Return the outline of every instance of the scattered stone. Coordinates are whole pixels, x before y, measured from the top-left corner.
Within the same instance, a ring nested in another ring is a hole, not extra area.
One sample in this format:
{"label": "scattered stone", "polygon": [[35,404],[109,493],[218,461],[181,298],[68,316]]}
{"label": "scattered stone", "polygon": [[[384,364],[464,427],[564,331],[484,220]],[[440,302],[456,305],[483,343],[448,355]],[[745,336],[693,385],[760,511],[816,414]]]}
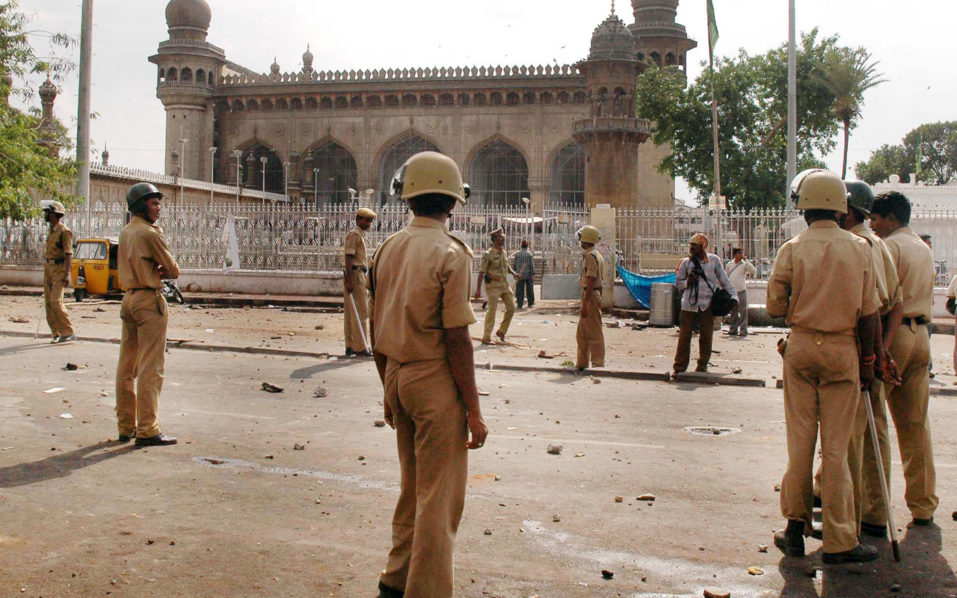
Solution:
{"label": "scattered stone", "polygon": [[575,458],[580,458],[585,456],[585,453],[583,452],[576,452],[574,455]]}
{"label": "scattered stone", "polygon": [[271,336],[270,339],[273,340],[278,340],[282,338],[283,337],[276,335],[278,336]]}
{"label": "scattered stone", "polygon": [[13,323],[20,323],[22,324],[29,323],[29,320],[25,318],[19,317],[11,317],[10,316],[9,321]]}
{"label": "scattered stone", "polygon": [[364,461],[365,459],[365,457],[361,455],[358,458],[359,461]]}
{"label": "scattered stone", "polygon": [[305,447],[303,444],[296,442],[298,443],[294,443],[294,445],[293,449],[296,450],[301,451],[305,449]]}
{"label": "scattered stone", "polygon": [[492,535],[492,530],[490,529],[485,529],[484,531],[484,535],[488,536]]}
{"label": "scattered stone", "polygon": [[149,545],[153,545],[155,543],[153,539],[147,539],[146,544]]}
{"label": "scattered stone", "polygon": [[482,390],[478,391],[478,393],[479,396],[489,396],[489,392],[487,391],[481,391]]}
{"label": "scattered stone", "polygon": [[106,310],[100,307],[98,307],[93,311],[98,312],[105,312]]}
{"label": "scattered stone", "polygon": [[550,454],[557,455],[561,454],[563,449],[563,445],[556,443],[549,443],[547,447],[547,453]]}
{"label": "scattered stone", "polygon": [[322,330],[324,329],[324,325],[320,324],[315,326],[315,330]]}
{"label": "scattered stone", "polygon": [[763,553],[767,553],[769,548],[768,545],[760,545],[758,548],[758,552]]}
{"label": "scattered stone", "polygon": [[65,367],[64,369],[70,371],[74,371],[80,368],[79,367],[79,366],[73,363],[68,362]]}
{"label": "scattered stone", "polygon": [[283,392],[283,388],[269,383],[264,381],[261,386],[261,390],[271,393],[279,393]]}
{"label": "scattered stone", "polygon": [[781,485],[779,484],[775,484],[774,489],[775,492],[780,492],[781,490]]}
{"label": "scattered stone", "polygon": [[274,460],[274,455],[270,454],[264,456],[264,459],[270,460]]}
{"label": "scattered stone", "polygon": [[594,384],[600,384],[602,383],[600,379],[598,378],[592,378],[593,385]]}
{"label": "scattered stone", "polygon": [[653,502],[656,500],[656,496],[653,494],[649,493],[645,493],[637,497],[636,500],[640,501]]}
{"label": "scattered stone", "polygon": [[171,546],[175,546],[176,544],[177,543],[173,540],[171,540],[169,544]]}
{"label": "scattered stone", "polygon": [[957,521],[957,511],[953,511],[955,512],[952,512],[952,519],[956,521]]}
{"label": "scattered stone", "polygon": [[763,568],[762,570],[761,568],[754,566],[747,568],[749,575],[755,576],[759,576],[764,574]]}
{"label": "scattered stone", "polygon": [[60,418],[65,419],[73,419],[74,417],[71,413],[67,412],[64,412],[59,415]]}
{"label": "scattered stone", "polygon": [[381,420],[375,420],[374,422],[374,426],[379,428],[384,427],[385,427],[386,423],[385,421]]}
{"label": "scattered stone", "polygon": [[492,362],[488,362],[487,364],[486,362],[485,369],[488,370],[493,370],[493,366]]}
{"label": "scattered stone", "polygon": [[327,396],[328,392],[324,387],[317,387],[314,391],[314,397],[319,398],[323,398]]}
{"label": "scattered stone", "polygon": [[541,350],[538,354],[537,358],[548,359],[552,359],[556,356],[554,355],[548,355],[546,351],[545,350]]}
{"label": "scattered stone", "polygon": [[495,474],[494,477],[494,481],[500,481],[501,479],[501,475],[497,474]]}
{"label": "scattered stone", "polygon": [[559,514],[553,514],[552,521],[557,523],[561,521],[561,518]]}
{"label": "scattered stone", "polygon": [[890,587],[890,591],[894,593],[898,593],[901,592],[902,588],[903,587],[899,584],[895,583]]}
{"label": "scattered stone", "polygon": [[615,496],[614,500],[615,500],[616,503],[622,503],[623,501],[623,496]]}
{"label": "scattered stone", "polygon": [[710,587],[703,590],[703,594],[704,598],[730,598],[731,594],[730,592],[720,588]]}
{"label": "scattered stone", "polygon": [[743,372],[742,368],[738,367],[736,367],[731,370],[733,374],[740,374]]}
{"label": "scattered stone", "polygon": [[602,576],[602,578],[606,580],[610,580],[614,578],[614,573],[611,571],[603,569],[601,572]]}
{"label": "scattered stone", "polygon": [[101,391],[100,394],[101,397],[108,397],[109,395],[110,394],[106,391]]}

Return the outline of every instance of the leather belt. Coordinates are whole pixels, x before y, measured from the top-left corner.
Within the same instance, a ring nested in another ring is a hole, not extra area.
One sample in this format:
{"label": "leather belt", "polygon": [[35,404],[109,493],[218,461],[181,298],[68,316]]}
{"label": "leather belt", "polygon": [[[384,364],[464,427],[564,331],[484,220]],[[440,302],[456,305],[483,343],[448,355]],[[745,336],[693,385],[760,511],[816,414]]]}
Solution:
{"label": "leather belt", "polygon": [[923,316],[919,316],[915,317],[904,317],[901,322],[906,325],[910,325],[911,323],[915,323],[918,325],[925,325],[929,323],[927,319]]}
{"label": "leather belt", "polygon": [[45,260],[47,264],[56,265],[60,265],[65,263],[65,258],[48,258]]}

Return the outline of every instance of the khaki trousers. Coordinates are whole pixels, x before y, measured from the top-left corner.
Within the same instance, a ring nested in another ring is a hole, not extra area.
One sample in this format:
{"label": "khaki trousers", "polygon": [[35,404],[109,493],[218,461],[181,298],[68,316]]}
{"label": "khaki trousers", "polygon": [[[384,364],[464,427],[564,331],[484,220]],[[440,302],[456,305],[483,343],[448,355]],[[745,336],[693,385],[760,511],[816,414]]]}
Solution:
{"label": "khaki trousers", "polygon": [[896,429],[906,485],[905,499],[913,518],[931,518],[940,502],[935,492],[936,478],[928,413],[929,387],[929,340],[926,325],[902,324],[896,333],[890,351],[898,367],[902,380],[901,386],[889,388],[887,403]]}
{"label": "khaki trousers", "polygon": [[74,329],[63,303],[65,264],[53,264],[47,263],[44,267],[44,303],[47,322],[51,331],[54,336],[68,336],[74,334]]}
{"label": "khaki trousers", "polygon": [[693,311],[681,310],[679,317],[679,337],[673,369],[676,372],[683,372],[687,370],[690,358],[690,348],[694,323],[697,318],[700,324],[699,339],[699,354],[697,364],[697,369],[706,370],[711,356],[714,330],[714,315],[711,305],[704,311]]}
{"label": "khaki trousers", "polygon": [[854,516],[852,483],[847,458],[848,447],[859,406],[859,380],[858,355],[854,336],[805,332],[796,330],[791,333],[784,359],[784,399],[789,461],[781,486],[781,508],[783,516],[789,520],[804,521],[807,533],[811,531],[813,487],[813,461],[819,426],[822,446],[822,484],[824,551],[831,553],[851,550],[858,544],[857,525]]}
{"label": "khaki trousers", "polygon": [[497,308],[499,300],[503,301],[505,308],[505,313],[497,333],[503,335],[507,333],[515,311],[515,304],[513,291],[506,283],[493,283],[486,286],[486,292],[488,303],[484,324],[483,342],[489,342],[491,337],[494,326]]}
{"label": "khaki trousers", "polygon": [[362,333],[366,334],[364,338],[369,339],[369,320],[367,278],[367,274],[359,270],[353,271],[354,289],[352,294],[359,316],[359,320],[357,320],[349,303],[348,292],[344,296],[344,326],[345,344],[347,348],[357,352],[364,352],[367,348],[364,343]]}
{"label": "khaki trousers", "polygon": [[385,399],[392,408],[395,419],[399,461],[401,469],[401,489],[392,524],[392,546],[387,565],[380,578],[385,585],[404,592],[407,598],[441,598],[453,596],[453,558],[454,542],[464,506],[468,470],[466,410],[456,388],[447,359],[400,364],[389,358],[385,378]]}
{"label": "khaki trousers", "polygon": [[586,292],[582,291],[582,305],[588,304],[587,316],[579,318],[576,334],[577,348],[576,368],[588,368],[590,362],[593,367],[604,367],[605,350],[601,314],[601,293],[597,291]]}
{"label": "khaki trousers", "polygon": [[126,292],[121,305],[122,334],[116,380],[116,408],[119,433],[129,435],[135,430],[137,437],[150,437],[161,433],[157,420],[158,402],[163,383],[168,315],[166,301],[158,291],[139,290]]}

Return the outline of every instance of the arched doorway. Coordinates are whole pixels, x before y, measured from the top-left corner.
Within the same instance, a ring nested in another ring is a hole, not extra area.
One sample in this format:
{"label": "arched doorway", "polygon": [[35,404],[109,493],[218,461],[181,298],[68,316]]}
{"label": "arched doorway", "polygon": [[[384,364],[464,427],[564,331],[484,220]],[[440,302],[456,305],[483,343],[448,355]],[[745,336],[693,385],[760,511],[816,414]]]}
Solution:
{"label": "arched doorway", "polygon": [[579,206],[584,206],[585,184],[585,154],[583,146],[575,141],[564,146],[557,154],[552,163],[550,173],[549,201],[559,204]]}
{"label": "arched doorway", "polygon": [[306,182],[305,188],[313,188],[313,197],[307,199],[315,200],[317,205],[324,203],[340,203],[348,201],[350,197],[349,188],[356,188],[358,179],[356,161],[349,151],[333,141],[328,141],[310,152],[303,162],[302,180]]}
{"label": "arched doorway", "polygon": [[[241,161],[243,166],[242,179],[244,188],[262,191],[265,178],[265,191],[275,193],[284,193],[284,175],[282,163],[275,151],[261,144],[256,144],[243,151]],[[262,158],[266,158],[264,166]]]}
{"label": "arched doorway", "polygon": [[439,148],[427,140],[413,133],[394,143],[382,155],[379,166],[377,181],[377,187],[379,194],[380,204],[388,201],[391,193],[391,182],[395,173],[412,155],[424,151],[431,151],[440,152]]}
{"label": "arched doorway", "polygon": [[470,164],[468,181],[472,189],[472,198],[470,202],[479,205],[512,206],[522,206],[521,198],[529,196],[529,173],[526,160],[519,150],[500,138],[478,150]]}

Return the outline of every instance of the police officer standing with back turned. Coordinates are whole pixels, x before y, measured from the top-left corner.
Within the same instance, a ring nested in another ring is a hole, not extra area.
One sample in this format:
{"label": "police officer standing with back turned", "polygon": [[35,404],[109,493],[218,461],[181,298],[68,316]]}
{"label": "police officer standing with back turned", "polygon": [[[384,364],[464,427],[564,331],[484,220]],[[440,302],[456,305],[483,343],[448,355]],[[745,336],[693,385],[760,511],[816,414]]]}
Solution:
{"label": "police officer standing with back turned", "polygon": [[852,499],[852,486],[847,459],[847,450],[860,399],[860,388],[871,383],[879,355],[873,350],[879,323],[878,311],[880,307],[873,272],[873,262],[867,241],[838,227],[838,215],[847,212],[847,191],[841,178],[828,171],[818,170],[801,173],[791,185],[809,228],[780,247],[769,279],[766,308],[770,316],[785,316],[791,331],[784,355],[784,403],[787,433],[788,465],[781,486],[781,509],[788,527],[774,535],[774,544],[789,556],[805,556],[804,537],[810,533],[812,520],[812,470],[818,427],[821,435],[824,563],[864,562],[877,557],[876,548],[859,543]]}
{"label": "police officer standing with back turned", "polygon": [[484,323],[484,328],[482,344],[491,344],[491,336],[494,326],[496,313],[499,300],[503,301],[505,308],[505,313],[496,335],[503,343],[515,311],[515,301],[513,292],[508,279],[509,273],[518,279],[518,275],[510,266],[507,254],[504,249],[506,239],[502,228],[497,228],[490,233],[492,245],[483,256],[476,284],[475,298],[480,299],[483,281],[486,283],[486,293],[488,300],[488,305]]}
{"label": "police officer standing with back turned", "polygon": [[596,246],[601,237],[597,228],[589,225],[582,227],[578,233],[579,240],[583,251],[581,271],[579,281],[582,293],[581,298],[580,316],[576,333],[577,349],[576,368],[578,372],[582,372],[590,365],[594,367],[604,367],[605,351],[601,317],[601,309],[602,277],[604,269],[604,260]]}
{"label": "police officer standing with back turned", "polygon": [[[368,302],[367,283],[368,261],[364,236],[376,217],[376,213],[367,208],[359,208],[356,213],[356,226],[347,235],[344,246],[344,332],[346,348],[346,357],[356,354],[372,357],[368,347],[363,343],[363,338],[368,339]],[[356,309],[354,313],[350,300],[354,303]]]}
{"label": "police officer standing with back turned", "polygon": [[162,194],[153,184],[142,182],[130,187],[126,199],[131,218],[120,234],[118,252],[118,275],[120,285],[125,291],[120,310],[122,333],[116,383],[116,408],[120,442],[128,442],[133,437],[137,446],[175,445],[178,440],[162,433],[157,421],[158,402],[163,380],[168,318],[167,302],[161,293],[163,279],[178,279],[179,269],[168,248],[161,229],[155,225],[160,215]]}
{"label": "police officer standing with back turned", "polygon": [[935,270],[930,249],[910,227],[911,204],[905,196],[897,191],[877,195],[871,213],[872,225],[876,233],[884,240],[897,268],[903,295],[902,318],[887,323],[891,337],[888,349],[897,365],[902,383],[888,391],[887,403],[896,428],[905,481],[905,499],[912,516],[912,525],[931,526],[939,500],[936,494],[936,477],[928,412],[929,392],[929,376],[928,367],[930,352],[927,324],[931,322]]}
{"label": "police officer standing with back turned", "polygon": [[68,314],[63,303],[63,290],[70,285],[71,265],[73,250],[73,232],[62,223],[65,212],[63,204],[57,201],[42,201],[44,220],[50,224],[45,253],[44,276],[44,298],[46,318],[53,337],[51,343],[65,343],[75,339],[74,330]]}
{"label": "police officer standing with back turned", "polygon": [[387,239],[376,252],[370,278],[373,345],[375,362],[384,387],[384,419],[395,429],[401,473],[401,488],[392,523],[392,549],[378,585],[380,598],[447,598],[453,595],[453,544],[464,507],[469,449],[482,448],[488,432],[482,417],[475,380],[473,349],[468,327],[475,319],[469,299],[472,253],[468,246],[448,233],[447,218],[457,203],[465,205],[468,194],[455,161],[437,152],[422,152],[411,157],[397,173],[392,187],[402,200],[409,202],[414,217],[407,227]]}

